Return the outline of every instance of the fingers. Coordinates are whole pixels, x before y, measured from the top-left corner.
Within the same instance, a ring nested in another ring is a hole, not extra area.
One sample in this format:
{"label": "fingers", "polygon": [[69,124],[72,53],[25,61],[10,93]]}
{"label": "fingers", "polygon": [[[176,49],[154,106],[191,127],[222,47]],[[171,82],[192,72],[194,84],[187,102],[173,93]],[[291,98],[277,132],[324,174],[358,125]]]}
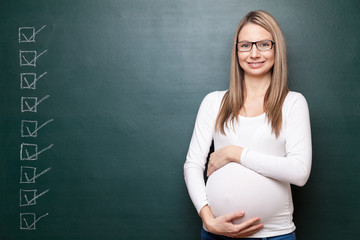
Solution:
{"label": "fingers", "polygon": [[262,223],[257,223],[259,224],[253,225],[238,232],[236,236],[250,236],[257,232],[261,230],[264,226]]}
{"label": "fingers", "polygon": [[255,217],[255,218],[250,219],[242,223],[237,225],[240,231],[243,229],[249,228],[250,227],[254,225],[260,221],[260,218],[259,217]]}
{"label": "fingers", "polygon": [[256,217],[237,225],[235,223],[235,226],[237,229],[235,233],[234,232],[234,236],[244,237],[246,236],[250,236],[259,231],[262,229],[264,225],[261,223],[259,223],[260,219],[261,218]]}
{"label": "fingers", "polygon": [[225,215],[224,217],[226,221],[227,222],[231,222],[236,219],[243,217],[245,215],[244,211],[239,211],[235,212],[231,214]]}
{"label": "fingers", "polygon": [[213,173],[215,168],[212,160],[213,158],[214,153],[211,153],[210,156],[208,166],[207,173],[207,177],[208,177]]}
{"label": "fingers", "polygon": [[239,230],[238,226],[234,225],[231,226],[232,230],[229,231],[224,234],[226,236],[236,238],[244,238],[249,237],[261,230],[264,226],[262,223],[258,223],[258,224],[253,225],[243,228],[245,227],[241,227]]}
{"label": "fingers", "polygon": [[229,237],[241,238],[245,238],[250,236],[254,234],[263,228],[263,224],[259,223],[260,219],[261,218],[256,217],[243,222],[244,223],[238,224],[233,224],[233,220],[238,219],[244,217],[245,213],[244,211],[238,211],[231,214],[225,215],[221,217],[216,218],[214,224],[206,227],[213,233]]}
{"label": "fingers", "polygon": [[211,174],[212,173],[211,166],[210,162],[209,162],[207,170],[207,176],[208,178]]}
{"label": "fingers", "polygon": [[[263,228],[263,224],[259,223],[260,219],[259,217],[254,217],[240,224],[235,224],[233,225],[234,229],[234,231],[232,234],[233,236],[237,236],[241,237],[250,236],[257,232]],[[231,214],[225,216],[227,222],[231,222],[236,219],[242,218],[245,214],[244,211],[238,211]]]}
{"label": "fingers", "polygon": [[208,167],[207,172],[207,177],[208,177],[215,171],[213,169]]}
{"label": "fingers", "polygon": [[207,173],[207,177],[208,177],[215,171],[222,167],[225,163],[223,162],[224,160],[220,157],[218,156],[220,155],[216,153],[218,152],[214,152],[210,154],[208,166]]}

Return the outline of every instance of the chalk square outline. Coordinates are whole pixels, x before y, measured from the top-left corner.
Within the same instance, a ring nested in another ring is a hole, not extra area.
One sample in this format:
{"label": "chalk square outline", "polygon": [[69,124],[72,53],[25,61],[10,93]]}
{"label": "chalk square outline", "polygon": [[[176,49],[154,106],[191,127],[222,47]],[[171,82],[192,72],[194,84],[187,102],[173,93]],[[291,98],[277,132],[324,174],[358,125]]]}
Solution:
{"label": "chalk square outline", "polygon": [[[20,76],[20,85],[21,89],[28,89],[35,90],[36,88],[36,79],[37,81],[36,75],[37,77],[36,73],[21,73]],[[32,78],[30,80],[26,77]],[[32,82],[30,84],[29,80],[30,81]]]}
{"label": "chalk square outline", "polygon": [[[29,160],[31,161],[38,160],[38,145],[36,144],[22,143],[20,149],[20,160]],[[25,153],[26,150],[28,154],[29,152],[28,149],[31,150],[33,150],[34,154],[29,154],[25,157],[23,157]],[[29,148],[33,148],[34,149],[29,149]]]}
{"label": "chalk square outline", "polygon": [[[37,51],[27,51],[19,50],[20,67],[25,66],[29,66],[36,67],[37,53]],[[29,55],[32,54],[34,55],[32,56],[31,57],[32,61],[28,61],[29,56],[27,59],[25,55]]]}
{"label": "chalk square outline", "polygon": [[[21,137],[37,137],[37,131],[36,131],[38,127],[38,121],[28,120],[22,120],[21,123]],[[30,129],[34,129],[34,131],[30,132]],[[32,126],[30,127],[28,126],[32,124]],[[27,127],[27,129],[23,129],[26,127]],[[27,134],[25,133],[28,132]]]}
{"label": "chalk square outline", "polygon": [[[21,100],[21,112],[32,112],[36,113],[37,112],[38,98],[36,97],[22,97]],[[28,108],[29,109],[24,109],[24,103],[28,103],[28,100],[32,100],[34,101],[33,105],[35,106],[31,107],[30,108],[29,104],[26,104]]]}
{"label": "chalk square outline", "polygon": [[[19,30],[19,43],[26,43],[35,42],[35,37],[36,33],[35,31],[35,27],[20,27]],[[29,30],[31,31],[26,31]]]}
{"label": "chalk square outline", "polygon": [[[26,184],[31,183],[35,183],[36,176],[36,172],[37,168],[33,167],[25,166],[21,166],[20,177],[20,183],[24,183]],[[29,173],[27,172],[32,173],[30,174],[34,176],[29,179],[27,176],[24,175],[27,173]],[[24,180],[25,178],[25,182]],[[33,172],[30,172],[31,171]],[[30,180],[32,181],[29,181]]]}
{"label": "chalk square outline", "polygon": [[[20,203],[20,207],[27,206],[37,205],[36,204],[36,195],[37,191],[36,189],[32,190],[26,190],[20,189],[19,197]],[[32,196],[28,198],[24,196],[29,196],[27,195],[32,195]],[[23,202],[22,200],[23,198]]]}
{"label": "chalk square outline", "polygon": [[[35,213],[20,213],[20,229],[23,230],[36,230],[36,224]],[[32,219],[30,219],[32,223],[28,227],[27,223],[26,219],[30,220],[27,218],[25,218],[27,216],[31,218],[32,216]],[[27,226],[27,227],[23,227],[23,223],[24,222]],[[25,222],[23,221],[24,220],[25,220]],[[25,217],[24,216],[25,214]]]}

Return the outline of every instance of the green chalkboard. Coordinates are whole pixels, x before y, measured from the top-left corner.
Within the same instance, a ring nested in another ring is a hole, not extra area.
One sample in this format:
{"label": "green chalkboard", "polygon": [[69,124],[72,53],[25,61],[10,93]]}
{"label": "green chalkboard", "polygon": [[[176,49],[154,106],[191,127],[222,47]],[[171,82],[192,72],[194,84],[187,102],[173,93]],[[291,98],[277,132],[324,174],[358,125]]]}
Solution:
{"label": "green chalkboard", "polygon": [[358,45],[360,37],[360,4],[357,0],[341,1],[311,0],[296,1],[280,0],[265,1],[253,0],[230,0],[224,1],[206,0],[104,0],[3,0],[0,4],[0,188],[0,240],[83,239],[157,239],[199,239],[201,222],[188,196],[183,177],[183,167],[198,107],[202,99],[208,92],[227,89],[232,39],[239,20],[250,10],[263,9],[274,15],[282,26],[288,45],[289,81],[291,89],[302,93],[308,100],[311,117],[313,145],[313,165],[311,177],[305,187],[293,189],[298,239],[355,239],[360,221],[360,180],[359,129],[360,61]]}

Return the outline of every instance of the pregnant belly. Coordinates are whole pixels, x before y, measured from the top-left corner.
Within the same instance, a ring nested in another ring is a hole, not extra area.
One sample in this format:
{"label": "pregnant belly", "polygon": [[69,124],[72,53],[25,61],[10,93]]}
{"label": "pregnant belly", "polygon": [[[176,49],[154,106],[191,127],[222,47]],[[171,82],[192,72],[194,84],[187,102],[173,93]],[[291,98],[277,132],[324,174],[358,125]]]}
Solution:
{"label": "pregnant belly", "polygon": [[236,163],[230,163],[214,172],[208,179],[206,189],[209,205],[215,217],[222,216],[242,209],[245,213],[245,217],[232,221],[235,223],[240,223],[253,217],[260,217],[262,223],[267,224],[271,224],[283,220],[288,220],[292,213],[292,204],[290,188],[289,184],[280,182],[263,176]]}

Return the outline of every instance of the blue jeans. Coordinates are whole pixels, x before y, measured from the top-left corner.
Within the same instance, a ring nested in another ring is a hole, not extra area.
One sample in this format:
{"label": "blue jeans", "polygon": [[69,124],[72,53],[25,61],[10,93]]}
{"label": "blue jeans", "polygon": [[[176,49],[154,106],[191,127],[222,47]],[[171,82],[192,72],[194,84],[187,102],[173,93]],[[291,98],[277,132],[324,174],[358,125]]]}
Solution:
{"label": "blue jeans", "polygon": [[296,237],[295,232],[294,232],[287,234],[278,236],[263,238],[232,238],[219,235],[213,234],[202,229],[201,234],[201,240],[232,240],[237,239],[256,240],[296,240]]}

